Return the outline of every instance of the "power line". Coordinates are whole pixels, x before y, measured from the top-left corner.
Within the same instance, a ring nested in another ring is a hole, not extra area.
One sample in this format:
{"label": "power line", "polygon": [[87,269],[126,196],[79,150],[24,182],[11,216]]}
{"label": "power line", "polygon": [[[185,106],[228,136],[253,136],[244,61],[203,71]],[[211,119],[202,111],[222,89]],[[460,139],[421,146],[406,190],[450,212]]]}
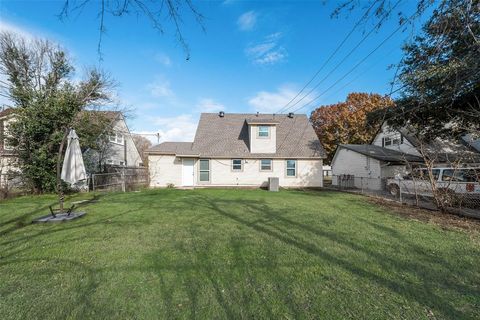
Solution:
{"label": "power line", "polygon": [[375,0],[372,4],[365,12],[342,41],[336,48],[328,58],[316,72],[310,79],[296,95],[285,105],[276,113],[280,113],[292,103],[310,84],[318,75],[330,61],[346,42],[363,20],[368,16],[370,11],[374,6],[376,3]]}
{"label": "power line", "polygon": [[[385,59],[379,59],[377,60],[362,72],[361,72],[353,78],[348,82],[334,92],[327,96],[326,98],[330,98],[333,95],[335,95],[358,79],[364,74],[381,62]],[[385,58],[391,55],[397,48],[392,48],[394,49],[390,51],[385,55],[382,57]]]}
{"label": "power line", "polygon": [[294,113],[306,107],[311,103],[315,101],[320,97],[322,96],[341,81],[351,73],[381,47],[389,40],[400,30],[404,27],[405,23],[410,20],[417,14],[418,10],[406,20],[401,23],[398,28],[397,28],[386,38],[378,45],[366,56],[361,60],[345,74],[324,91],[308,102],[302,106],[298,108],[293,111]]}
{"label": "power line", "polygon": [[[397,6],[402,0],[398,0],[388,12],[383,15],[383,16],[375,26],[357,43],[337,65],[323,78],[311,89],[303,96],[293,104],[287,108],[282,108],[282,113],[289,109],[294,107],[312,93],[316,89],[327,79],[350,57],[360,46],[372,33],[380,27],[383,22]],[[399,26],[402,27],[404,23]]]}

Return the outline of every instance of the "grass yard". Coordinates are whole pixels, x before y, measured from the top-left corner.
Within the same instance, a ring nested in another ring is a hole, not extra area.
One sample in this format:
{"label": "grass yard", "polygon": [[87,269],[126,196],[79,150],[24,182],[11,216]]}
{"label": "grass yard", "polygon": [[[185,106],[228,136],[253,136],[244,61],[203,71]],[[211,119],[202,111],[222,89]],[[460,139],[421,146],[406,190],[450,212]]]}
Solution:
{"label": "grass yard", "polygon": [[[445,227],[387,213],[386,209],[355,195],[323,191],[283,191],[275,193],[259,190],[179,190],[165,189],[123,194],[119,193],[100,195],[97,202],[84,205],[87,216],[73,222],[54,225],[32,225],[31,219],[47,213],[47,206],[55,201],[55,196],[23,197],[0,203],[0,319],[163,319],[186,318],[211,319],[216,318],[331,319],[338,318],[373,319],[480,319],[480,231]],[[73,196],[70,201],[92,198],[91,193]]]}

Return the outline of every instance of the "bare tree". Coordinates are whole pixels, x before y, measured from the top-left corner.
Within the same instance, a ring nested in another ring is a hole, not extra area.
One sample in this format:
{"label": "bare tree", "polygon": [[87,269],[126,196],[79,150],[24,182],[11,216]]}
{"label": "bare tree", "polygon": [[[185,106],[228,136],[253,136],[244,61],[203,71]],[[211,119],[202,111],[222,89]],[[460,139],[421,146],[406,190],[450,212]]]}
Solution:
{"label": "bare tree", "polygon": [[152,142],[148,139],[142,136],[137,134],[133,134],[132,137],[134,143],[137,148],[137,149],[140,154],[142,161],[142,162],[146,167],[148,164],[148,158],[146,154],[145,155],[145,151],[151,147],[152,147]]}
{"label": "bare tree", "polygon": [[190,60],[190,50],[187,41],[183,35],[182,28],[183,19],[186,14],[190,14],[203,30],[205,30],[203,22],[204,16],[196,9],[191,0],[65,0],[59,17],[63,20],[69,17],[72,13],[77,12],[81,13],[87,6],[92,5],[96,7],[97,15],[99,18],[99,29],[98,52],[101,58],[101,49],[103,36],[107,31],[106,18],[109,16],[119,18],[131,14],[145,18],[152,24],[152,27],[163,35],[169,24],[173,26],[176,39],[183,49],[186,56],[186,60]]}

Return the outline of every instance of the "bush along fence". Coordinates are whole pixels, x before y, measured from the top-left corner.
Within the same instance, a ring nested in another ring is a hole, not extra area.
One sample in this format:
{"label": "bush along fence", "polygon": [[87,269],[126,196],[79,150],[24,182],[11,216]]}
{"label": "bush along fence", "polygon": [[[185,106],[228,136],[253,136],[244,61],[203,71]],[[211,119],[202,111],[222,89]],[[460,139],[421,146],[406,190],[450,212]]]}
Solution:
{"label": "bush along fence", "polygon": [[109,172],[91,174],[89,185],[91,191],[122,191],[124,192],[136,190],[148,186],[149,183],[148,178],[148,169],[141,167],[133,167],[111,166],[107,171]]}
{"label": "bush along fence", "polygon": [[367,177],[360,177],[352,175],[333,175],[330,180],[325,181],[325,187],[347,192],[358,193],[390,200],[431,210],[441,210],[456,214],[480,218],[480,181],[476,180],[470,181],[449,181],[432,183],[426,179],[377,178]]}

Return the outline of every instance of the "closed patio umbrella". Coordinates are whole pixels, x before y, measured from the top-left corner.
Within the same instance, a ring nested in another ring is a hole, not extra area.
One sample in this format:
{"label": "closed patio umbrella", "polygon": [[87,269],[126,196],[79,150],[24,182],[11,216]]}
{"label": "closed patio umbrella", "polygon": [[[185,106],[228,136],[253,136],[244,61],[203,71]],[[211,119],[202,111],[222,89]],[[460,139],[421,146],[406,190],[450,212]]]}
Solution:
{"label": "closed patio umbrella", "polygon": [[74,185],[79,182],[87,179],[87,177],[80,146],[78,137],[74,129],[71,129],[67,138],[67,146],[63,163],[61,174],[61,179],[66,182],[73,186]]}

